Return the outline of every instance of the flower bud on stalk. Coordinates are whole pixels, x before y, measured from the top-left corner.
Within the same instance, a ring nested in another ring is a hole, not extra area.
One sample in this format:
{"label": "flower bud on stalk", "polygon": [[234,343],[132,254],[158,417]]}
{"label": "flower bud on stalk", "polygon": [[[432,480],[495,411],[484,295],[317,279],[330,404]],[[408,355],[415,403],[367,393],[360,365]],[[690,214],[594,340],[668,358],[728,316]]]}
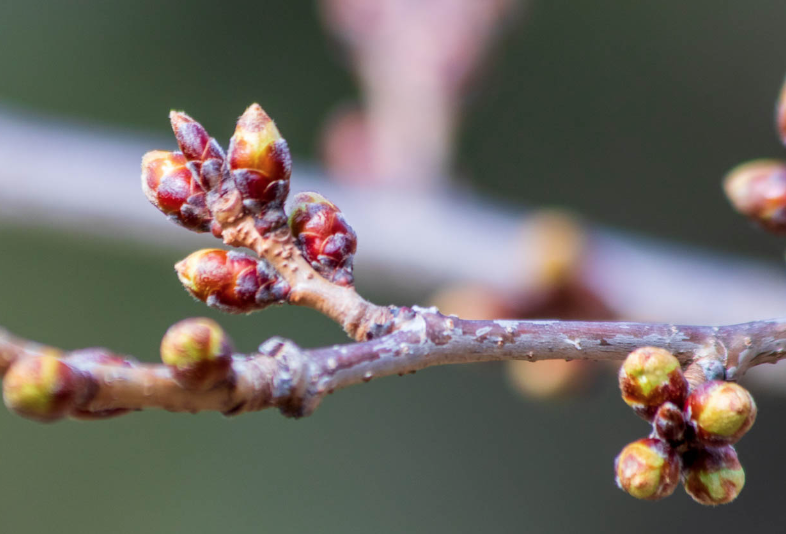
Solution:
{"label": "flower bud on stalk", "polygon": [[694,431],[697,440],[703,444],[712,446],[729,445],[735,443],[750,429],[754,422],[757,414],[756,405],[750,393],[743,387],[733,382],[717,381],[712,381],[703,384],[691,393],[686,402],[685,409],[687,420]]}
{"label": "flower bud on stalk", "polygon": [[191,230],[199,232],[205,232],[209,230],[212,219],[206,203],[205,193],[195,179],[195,175],[187,165],[186,157],[181,152],[151,151],[144,155],[142,162],[142,187],[145,195],[151,203],[175,222]]}
{"label": "flower bud on stalk", "polygon": [[697,503],[708,505],[716,505],[729,503],[737,497],[745,485],[745,473],[738,459],[735,449],[731,445],[718,448],[703,448],[690,450],[683,457],[684,465],[682,477],[685,490]]}
{"label": "flower bud on stalk", "polygon": [[288,146],[272,120],[258,104],[252,104],[238,120],[235,132],[231,140],[228,155],[229,170],[235,184],[243,199],[243,205],[253,213],[257,214],[258,224],[266,228],[258,228],[263,232],[268,231],[284,223],[283,205],[289,191],[289,180],[291,172],[291,158]]}
{"label": "flower bud on stalk", "polygon": [[680,481],[680,459],[674,450],[665,442],[655,438],[644,438],[627,445],[616,458],[615,463],[616,482],[618,486],[635,498],[647,500],[657,500],[672,494]]}
{"label": "flower bud on stalk", "polygon": [[357,247],[357,237],[354,231],[349,225],[340,210],[332,203],[316,192],[297,193],[293,200],[294,204],[289,219],[289,224],[293,234],[297,238],[299,247],[303,255],[319,274],[337,284],[346,286],[353,284],[353,257]]}
{"label": "flower bud on stalk", "polygon": [[651,422],[660,406],[665,402],[671,402],[678,406],[682,406],[688,390],[688,384],[681,370],[679,361],[669,352],[664,349],[653,347],[642,347],[630,353],[621,367],[619,373],[619,384],[623,399],[639,416]]}
{"label": "flower bud on stalk", "polygon": [[227,335],[215,321],[205,318],[191,318],[179,322],[169,328],[163,338],[160,351],[162,360],[171,370],[176,380],[184,386],[190,389],[206,390],[227,379],[230,373],[232,358],[232,345]]}
{"label": "flower bud on stalk", "polygon": [[729,172],[724,180],[724,191],[735,209],[769,231],[777,233],[786,233],[786,164],[780,161],[775,160],[759,159],[737,166]]}
{"label": "flower bud on stalk", "polygon": [[180,281],[193,296],[211,306],[228,313],[249,313],[283,301],[288,297],[290,287],[266,261],[256,259],[238,252],[218,249],[204,249],[191,254],[175,266]]}
{"label": "flower bud on stalk", "polygon": [[22,416],[44,422],[51,422],[62,418],[69,414],[78,403],[89,393],[88,380],[62,359],[52,356],[22,357],[10,366],[3,380],[3,398],[7,407]]}

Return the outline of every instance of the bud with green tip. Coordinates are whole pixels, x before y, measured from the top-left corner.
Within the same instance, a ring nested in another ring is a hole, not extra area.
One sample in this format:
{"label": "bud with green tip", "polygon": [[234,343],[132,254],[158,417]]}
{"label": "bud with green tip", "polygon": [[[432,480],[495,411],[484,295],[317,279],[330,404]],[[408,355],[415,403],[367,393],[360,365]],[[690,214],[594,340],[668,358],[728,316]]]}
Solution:
{"label": "bud with green tip", "polygon": [[729,503],[737,497],[745,485],[745,473],[738,459],[735,449],[731,445],[718,448],[703,448],[690,450],[683,457],[684,465],[682,477],[685,490],[696,502],[707,505],[716,505]]}
{"label": "bud with green tip", "polygon": [[353,260],[357,245],[357,236],[341,212],[334,204],[318,193],[304,192],[294,196],[292,211],[289,217],[289,224],[293,234],[297,239],[299,247],[305,258],[322,276],[339,285],[351,285],[353,281]]}
{"label": "bud with green tip", "polygon": [[688,384],[682,372],[679,361],[671,353],[664,349],[653,347],[642,347],[630,353],[619,370],[618,378],[623,400],[640,416],[648,421],[652,421],[655,414],[661,405],[666,402],[672,402],[678,406],[682,406],[688,390]]}
{"label": "bud with green tip", "polygon": [[[230,142],[228,154],[229,171],[243,199],[243,203],[251,212],[259,214],[264,211],[275,210],[283,216],[282,207],[289,191],[289,180],[291,172],[291,157],[287,143],[281,135],[274,122],[258,104],[251,104],[238,120],[235,132]],[[282,216],[280,223],[285,222]]]}
{"label": "bud with green tip", "polygon": [[754,422],[757,414],[756,405],[750,393],[743,387],[733,382],[717,381],[712,381],[703,384],[696,388],[690,395],[685,406],[686,417],[695,434],[697,440],[704,444],[713,446],[728,445],[735,443],[750,429]]}
{"label": "bud with green tip", "polygon": [[272,304],[283,302],[289,294],[289,285],[266,261],[256,259],[242,253],[217,249],[203,249],[193,253],[176,265],[176,271],[181,282],[191,295],[211,306],[228,313],[248,313],[262,309]]}
{"label": "bud with green tip", "polygon": [[177,323],[168,329],[161,342],[161,359],[171,370],[176,380],[189,389],[208,389],[227,379],[230,373],[232,358],[232,345],[227,335],[215,321],[207,318],[190,318]]}
{"label": "bud with green tip", "polygon": [[664,441],[653,438],[644,438],[629,444],[620,452],[615,461],[615,473],[617,486],[635,498],[646,500],[657,500],[672,494],[680,481],[680,459],[676,452]]}
{"label": "bud with green tip", "polygon": [[62,418],[69,414],[87,392],[85,380],[83,376],[62,359],[52,356],[24,357],[14,362],[8,370],[3,380],[3,398],[7,407],[22,416],[44,422],[51,422]]}

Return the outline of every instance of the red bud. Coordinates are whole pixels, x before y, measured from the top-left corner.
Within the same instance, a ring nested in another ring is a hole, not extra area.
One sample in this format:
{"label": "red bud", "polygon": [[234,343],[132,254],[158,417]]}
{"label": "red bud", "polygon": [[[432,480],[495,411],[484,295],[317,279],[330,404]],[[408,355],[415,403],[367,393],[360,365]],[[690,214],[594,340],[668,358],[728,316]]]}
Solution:
{"label": "red bud", "polygon": [[289,218],[290,227],[306,260],[324,277],[340,285],[351,285],[353,281],[353,259],[357,246],[357,236],[339,209],[332,203],[317,193],[306,192],[295,195],[293,208]]}

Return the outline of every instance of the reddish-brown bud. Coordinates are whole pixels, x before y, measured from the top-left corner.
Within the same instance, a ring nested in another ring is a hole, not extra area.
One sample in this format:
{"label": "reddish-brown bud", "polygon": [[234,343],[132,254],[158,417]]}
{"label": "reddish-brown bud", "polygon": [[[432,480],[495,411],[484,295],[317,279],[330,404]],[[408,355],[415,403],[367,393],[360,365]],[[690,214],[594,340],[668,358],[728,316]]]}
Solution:
{"label": "reddish-brown bud", "polygon": [[729,503],[737,497],[745,485],[745,473],[738,459],[735,449],[731,445],[718,448],[700,448],[690,450],[683,455],[684,466],[682,476],[685,490],[695,501],[705,505],[716,505]]}
{"label": "reddish-brown bud", "polygon": [[244,205],[254,213],[260,213],[267,209],[281,209],[289,191],[289,179],[291,171],[291,158],[288,146],[272,120],[258,104],[252,104],[238,120],[235,132],[231,140],[228,154],[229,170],[238,190],[242,195]]}
{"label": "reddish-brown bud", "polygon": [[704,444],[714,446],[734,444],[750,429],[754,422],[757,414],[756,405],[750,393],[743,387],[733,382],[717,381],[712,381],[703,384],[696,388],[690,395],[685,405],[686,417],[695,434],[697,440]]}
{"label": "reddish-brown bud", "polygon": [[142,187],[145,195],[152,204],[174,221],[187,228],[199,232],[204,232],[209,230],[211,222],[211,215],[207,208],[205,192],[196,181],[184,155],[180,152],[152,151],[144,155],[142,162]]}
{"label": "reddish-brown bud", "polygon": [[7,407],[22,416],[45,422],[55,421],[68,415],[86,391],[84,378],[65,361],[54,356],[23,357],[11,365],[3,380],[3,397]]}
{"label": "reddish-brown bud", "polygon": [[351,285],[353,281],[353,259],[357,246],[357,237],[354,231],[349,225],[340,210],[332,203],[319,194],[310,192],[296,194],[293,200],[292,211],[289,218],[289,224],[293,234],[297,239],[298,245],[306,260],[324,277],[340,285]]}
{"label": "reddish-brown bud", "polygon": [[193,253],[176,265],[176,271],[181,282],[193,296],[211,306],[229,313],[247,313],[262,309],[272,304],[282,302],[289,294],[289,285],[272,268],[266,261],[256,259],[238,252],[218,249],[204,249]]}
{"label": "reddish-brown bud", "polygon": [[660,406],[653,421],[653,427],[657,436],[671,444],[680,444],[685,438],[686,423],[682,409],[670,402],[666,402]]}
{"label": "reddish-brown bud", "polygon": [[724,180],[724,191],[735,209],[769,231],[780,233],[786,232],[786,164],[776,160],[759,159],[737,166],[728,173]]}
{"label": "reddish-brown bud", "polygon": [[206,390],[227,379],[230,373],[232,358],[232,346],[228,336],[215,321],[205,318],[191,318],[179,322],[169,328],[163,338],[160,351],[162,360],[171,370],[176,380],[187,388]]}
{"label": "reddish-brown bud", "polygon": [[624,401],[633,408],[636,413],[646,420],[651,421],[662,404],[666,402],[672,402],[678,406],[682,406],[688,390],[688,384],[681,370],[679,361],[669,352],[664,349],[653,347],[642,347],[630,353],[619,370],[619,384]]}
{"label": "reddish-brown bud", "polygon": [[680,460],[678,455],[666,442],[653,438],[645,438],[631,443],[624,448],[615,460],[615,468],[616,482],[619,487],[635,498],[647,500],[657,500],[672,494],[680,481]]}
{"label": "reddish-brown bud", "polygon": [[222,181],[225,156],[223,151],[217,141],[209,135],[202,125],[183,112],[174,111],[170,111],[170,121],[177,141],[182,153],[188,161],[188,165],[193,171],[202,189],[209,192],[215,190]]}

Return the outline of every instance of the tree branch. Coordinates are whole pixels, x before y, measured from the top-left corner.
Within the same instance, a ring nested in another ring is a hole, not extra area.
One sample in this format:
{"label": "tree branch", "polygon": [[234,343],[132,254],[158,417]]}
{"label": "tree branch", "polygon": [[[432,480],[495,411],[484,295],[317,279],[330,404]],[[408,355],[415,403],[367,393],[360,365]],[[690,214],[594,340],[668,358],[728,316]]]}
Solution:
{"label": "tree branch", "polygon": [[[702,376],[694,377],[694,383],[717,378],[737,379],[753,366],[776,362],[786,356],[786,318],[720,327],[614,322],[528,321],[497,320],[491,321],[471,321],[416,307],[398,309],[399,328],[394,332],[373,340],[308,350],[301,349],[288,340],[273,338],[260,345],[260,352],[249,356],[235,354],[227,378],[206,391],[190,389],[177,380],[170,368],[161,364],[140,364],[129,360],[109,365],[78,357],[81,352],[63,353],[63,359],[81,376],[87,378],[86,394],[73,408],[72,415],[123,413],[127,410],[159,408],[175,412],[218,411],[228,415],[276,407],[289,416],[306,416],[316,408],[324,396],[336,390],[384,376],[408,374],[431,366],[506,360],[623,360],[631,351],[643,346],[662,347],[676,355],[688,375],[699,370]],[[0,337],[0,370],[4,373],[18,358],[41,358],[58,350],[20,340],[3,333]]]}

